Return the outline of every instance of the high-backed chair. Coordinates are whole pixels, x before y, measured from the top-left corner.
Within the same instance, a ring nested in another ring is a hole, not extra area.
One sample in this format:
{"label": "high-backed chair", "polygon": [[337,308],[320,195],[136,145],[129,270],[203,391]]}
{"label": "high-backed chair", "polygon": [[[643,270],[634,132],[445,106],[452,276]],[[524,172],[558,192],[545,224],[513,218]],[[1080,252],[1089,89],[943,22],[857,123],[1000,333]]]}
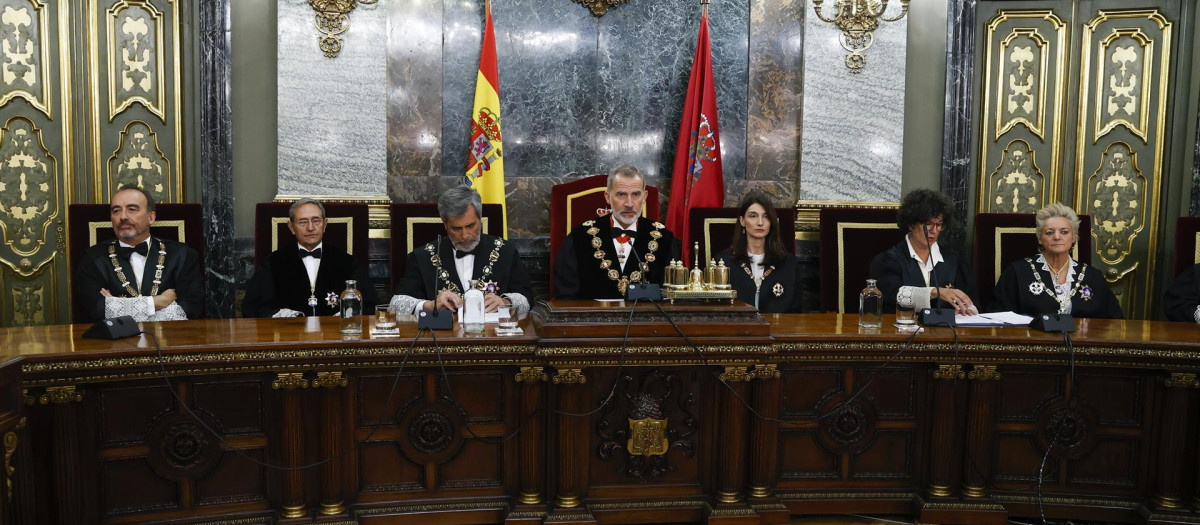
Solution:
{"label": "high-backed chair", "polygon": [[878,254],[890,248],[902,239],[905,233],[897,227],[897,208],[869,208],[825,207],[820,210],[820,297],[822,310],[843,313],[857,312],[858,297],[868,277],[870,261]]}
{"label": "high-backed chair", "polygon": [[[720,253],[731,247],[735,231],[740,227],[738,221],[739,209],[735,207],[705,207],[701,208],[692,208],[689,213],[689,237],[687,247],[693,247],[698,241],[703,262],[707,262]],[[793,208],[775,208],[778,216],[780,233],[785,246],[791,254],[795,252],[795,212]]]}
{"label": "high-backed chair", "polygon": [[[995,286],[1002,271],[1014,261],[1027,257],[1036,256],[1038,252],[1036,223],[1034,214],[1010,213],[981,213],[976,216],[974,224],[974,257],[975,277],[979,297],[974,299],[981,305],[988,305],[993,298]],[[1072,257],[1085,263],[1091,263],[1092,244],[1090,215],[1079,215],[1080,223],[1077,242],[1071,253]]]}
{"label": "high-backed chair", "polygon": [[1182,216],[1177,219],[1175,236],[1174,269],[1172,276],[1178,275],[1188,268],[1195,264],[1200,264],[1200,216]]}
{"label": "high-backed chair", "polygon": [[[607,186],[607,175],[593,175],[566,183],[553,186],[551,190],[551,210],[550,267],[551,281],[550,292],[553,296],[553,276],[555,261],[567,234],[576,226],[600,213],[609,213],[610,210],[604,196]],[[656,187],[647,185],[643,212],[643,216],[655,221],[659,220],[659,193]]]}
{"label": "high-backed chair", "polygon": [[[156,207],[154,224],[150,228],[152,236],[181,242],[196,250],[199,254],[202,272],[204,271],[205,240],[203,233],[203,212],[202,205],[198,203],[159,203]],[[74,276],[76,265],[85,250],[96,243],[114,239],[116,235],[112,228],[110,206],[106,204],[71,204],[69,208],[68,240],[69,250],[69,270]],[[72,319],[86,319],[81,301],[72,301]]]}
{"label": "high-backed chair", "polygon": [[[343,247],[364,267],[368,266],[369,212],[368,204],[362,203],[323,202],[326,212],[326,228],[323,242]],[[256,266],[260,264],[274,251],[280,246],[297,241],[288,228],[290,202],[264,202],[256,204],[254,249]],[[364,284],[360,283],[360,288],[365,288]]]}
{"label": "high-backed chair", "polygon": [[[390,223],[390,260],[391,282],[390,290],[394,290],[398,280],[405,274],[407,263],[407,254],[435,239],[440,235],[446,235],[446,231],[439,214],[435,203],[393,203],[389,205]],[[481,229],[484,234],[499,235],[503,227],[503,207],[499,204],[484,204],[481,222]]]}

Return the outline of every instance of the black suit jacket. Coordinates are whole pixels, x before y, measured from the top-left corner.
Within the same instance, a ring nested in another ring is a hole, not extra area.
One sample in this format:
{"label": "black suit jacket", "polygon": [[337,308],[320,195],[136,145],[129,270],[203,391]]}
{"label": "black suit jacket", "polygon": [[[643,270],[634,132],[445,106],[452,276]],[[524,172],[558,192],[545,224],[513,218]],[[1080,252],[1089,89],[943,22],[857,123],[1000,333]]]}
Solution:
{"label": "black suit jacket", "polygon": [[[151,237],[139,293],[147,297],[153,289],[160,244],[166,249],[163,274],[158,293],[174,288],[177,297],[176,302],[190,319],[202,318],[204,309],[205,293],[204,281],[198,253],[186,245],[176,241]],[[85,251],[78,264],[74,282],[74,299],[83,303],[86,314],[86,319],[76,319],[75,322],[95,322],[105,318],[104,298],[100,291],[103,287],[116,297],[129,297],[117,276],[108,253],[109,246],[117,245],[116,239],[98,243]],[[117,257],[131,285],[136,286],[136,281],[129,260]]]}
{"label": "black suit jacket", "polygon": [[[798,275],[799,258],[789,254],[781,261],[765,261],[765,265],[771,272],[765,275],[758,290],[758,310],[763,313],[800,313],[802,309],[801,298],[802,292]],[[756,290],[752,274],[746,271],[751,268],[749,262],[745,262],[745,267],[734,259],[730,250],[717,255],[717,260],[723,261],[729,269],[731,286],[737,293],[737,299],[754,306]]]}
{"label": "black suit jacket", "polygon": [[[286,308],[313,315],[313,308],[308,305],[311,289],[306,269],[299,255],[299,246],[293,242],[277,249],[257,269],[247,285],[247,291],[242,304],[243,317],[271,317],[281,309]],[[363,313],[372,314],[376,303],[374,295],[369,286],[367,269],[359,265],[355,259],[341,248],[324,241],[322,245],[322,256],[316,279],[315,295],[317,299],[316,316],[340,315],[340,305],[330,305],[326,297],[331,293],[339,296],[346,287],[345,280],[356,279],[358,292],[363,296]]]}
{"label": "black suit jacket", "polygon": [[[671,260],[680,258],[680,247],[673,234],[661,225],[643,217],[638,218],[637,233],[629,259],[622,270],[612,239],[612,225],[610,215],[606,213],[576,227],[568,235],[556,260],[554,275],[555,297],[591,299],[623,297],[616,280],[609,278],[609,270],[616,270],[619,276],[629,277],[634,271],[640,271],[644,262],[650,271],[644,277],[647,282],[659,284],[663,282],[665,268]],[[612,262],[609,269],[600,268],[602,259],[594,257],[598,249],[604,251],[604,260]],[[599,229],[594,237],[601,241],[599,249],[592,246],[592,236],[586,232],[592,227]],[[651,240],[659,246],[653,253],[653,261],[649,261]],[[656,239],[650,234],[657,230],[661,236]]]}
{"label": "black suit jacket", "polygon": [[930,284],[926,285],[919,264],[909,254],[906,240],[901,240],[898,244],[876,256],[870,263],[869,277],[877,280],[877,285],[882,294],[884,312],[895,312],[897,294],[901,286],[950,286],[963,291],[975,302],[977,298],[976,289],[962,257],[952,251],[941,249],[943,262],[936,264],[931,273]]}
{"label": "black suit jacket", "polygon": [[1164,310],[1168,320],[1183,322],[1196,322],[1195,315],[1197,307],[1200,303],[1200,264],[1196,264],[1182,272],[1169,287],[1164,295],[1163,304]]}
{"label": "black suit jacket", "polygon": [[[1050,273],[1042,269],[1036,259],[1031,258],[1014,261],[1002,272],[995,289],[995,297],[987,311],[1010,311],[1029,316],[1059,313],[1059,303],[1044,292],[1035,295],[1030,290],[1030,286],[1035,280],[1030,261],[1034,264],[1041,276],[1041,282],[1053,292],[1053,278]],[[1119,319],[1123,318],[1123,311],[1099,269],[1089,266],[1084,271],[1080,287],[1086,286],[1091,289],[1090,299],[1084,299],[1079,292],[1071,297],[1071,316],[1075,318],[1104,318]],[[1077,272],[1076,279],[1080,279]]]}
{"label": "black suit jacket", "polygon": [[[397,284],[395,294],[426,300],[434,300],[439,290],[449,287],[462,292],[461,281],[454,262],[455,257],[450,239],[441,237],[441,244],[437,246],[435,241],[419,248],[408,254],[408,263],[404,275]],[[500,287],[499,295],[512,293],[521,294],[532,304],[534,300],[531,283],[518,253],[512,245],[495,236],[482,234],[472,270],[473,279],[480,279],[489,261],[489,256],[498,240],[504,243],[499,250],[497,259],[492,265],[492,274],[485,280],[494,282]],[[436,247],[444,275],[435,269],[429,247]]]}

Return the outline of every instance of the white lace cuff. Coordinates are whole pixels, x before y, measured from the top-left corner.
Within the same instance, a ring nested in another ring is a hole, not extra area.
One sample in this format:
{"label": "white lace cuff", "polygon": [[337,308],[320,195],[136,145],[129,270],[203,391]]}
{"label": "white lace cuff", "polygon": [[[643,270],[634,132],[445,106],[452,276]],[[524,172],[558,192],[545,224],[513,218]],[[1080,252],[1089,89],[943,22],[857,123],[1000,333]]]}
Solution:
{"label": "white lace cuff", "polygon": [[147,321],[154,312],[153,298],[146,296],[140,296],[138,297],[105,297],[105,318],[110,319],[123,316],[129,316],[138,322]]}
{"label": "white lace cuff", "polygon": [[301,317],[306,315],[302,312],[291,309],[285,308],[280,308],[276,313],[272,315],[272,318],[284,318]]}
{"label": "white lace cuff", "polygon": [[149,316],[147,320],[150,321],[168,321],[187,320],[186,312],[176,302],[172,302],[171,304]]}
{"label": "white lace cuff", "polygon": [[530,309],[530,305],[528,299],[521,294],[511,293],[501,295],[512,302],[512,306],[516,308],[516,313],[518,318],[522,318],[526,317]]}
{"label": "white lace cuff", "polygon": [[1196,323],[1200,324],[1200,305],[1197,305],[1197,306],[1193,314],[1194,320]]}
{"label": "white lace cuff", "polygon": [[394,312],[400,315],[418,315],[421,308],[425,300],[405,295],[394,295],[389,302],[389,308]]}
{"label": "white lace cuff", "polygon": [[933,287],[901,286],[897,294],[897,306],[906,308],[917,309],[922,309],[930,307],[930,295]]}

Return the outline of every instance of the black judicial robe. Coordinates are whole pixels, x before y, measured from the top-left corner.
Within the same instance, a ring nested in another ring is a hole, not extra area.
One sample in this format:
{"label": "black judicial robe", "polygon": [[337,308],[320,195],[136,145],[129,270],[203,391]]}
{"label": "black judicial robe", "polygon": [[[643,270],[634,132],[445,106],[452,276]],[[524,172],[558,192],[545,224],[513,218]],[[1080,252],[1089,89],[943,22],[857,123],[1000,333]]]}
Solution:
{"label": "black judicial robe", "polygon": [[[949,286],[960,290],[967,294],[974,302],[977,296],[975,287],[962,257],[951,251],[941,248],[942,262],[935,264],[928,286],[925,282],[918,262],[910,256],[906,240],[901,240],[898,244],[876,256],[871,262],[869,268],[869,278],[877,279],[877,285],[883,296],[883,312],[888,313],[895,311],[897,294],[901,286],[931,287],[936,286]],[[864,287],[866,283],[857,283]]]}
{"label": "black judicial robe", "polygon": [[[764,276],[758,291],[758,310],[763,313],[798,313],[802,312],[801,299],[802,291],[798,275],[799,261],[797,257],[789,254],[781,261],[764,261]],[[750,262],[742,263],[737,262],[729,250],[717,255],[717,261],[723,261],[729,269],[731,286],[737,293],[737,299],[754,306],[756,290]]]}
{"label": "black judicial robe", "polygon": [[[174,289],[177,297],[176,302],[184,311],[190,320],[202,317],[205,298],[204,278],[198,253],[193,249],[177,241],[151,237],[139,295],[147,296],[151,294],[161,244],[166,250],[163,274],[158,290],[159,294],[169,289]],[[129,297],[118,278],[108,253],[109,247],[118,244],[116,239],[97,243],[84,252],[77,266],[74,284],[76,301],[82,301],[87,318],[73,320],[77,322],[94,322],[104,319],[105,301],[99,290],[104,287],[115,297]],[[130,262],[117,256],[130,285],[137,286]]]}
{"label": "black judicial robe", "polygon": [[[641,278],[650,283],[662,284],[666,267],[672,259],[680,259],[680,247],[673,234],[661,224],[642,217],[638,217],[636,238],[633,243],[633,248],[623,269],[612,241],[612,219],[608,213],[586,221],[572,230],[557,257],[553,279],[556,298],[596,299],[623,298],[625,293],[620,287],[621,281],[638,283]],[[648,275],[641,275],[642,262],[646,263],[649,269]],[[609,261],[606,268],[604,261]]]}
{"label": "black judicial robe", "polygon": [[[408,263],[403,277],[399,280],[394,293],[425,300],[435,300],[439,290],[448,289],[460,294],[464,292],[461,286],[461,280],[456,268],[453,246],[449,238],[441,238],[441,245],[436,247],[436,241],[427,244],[408,254]],[[509,243],[496,236],[481,234],[480,242],[475,251],[472,279],[496,283],[499,287],[498,295],[514,293],[523,295],[530,304],[534,304],[532,285],[517,250]],[[491,265],[491,273],[486,275],[492,251],[497,252],[497,259]],[[435,264],[432,250],[436,248],[438,262]]]}
{"label": "black judicial robe", "polygon": [[1180,273],[1164,294],[1163,307],[1168,320],[1183,322],[1200,322],[1195,318],[1197,307],[1200,303],[1200,264],[1196,264]]}
{"label": "black judicial robe", "polygon": [[376,302],[373,291],[369,287],[369,277],[365,267],[361,267],[355,259],[343,249],[326,242],[322,243],[322,255],[316,278],[315,294],[310,286],[308,275],[303,262],[299,256],[299,246],[293,242],[281,247],[268,256],[267,260],[258,267],[247,285],[247,291],[242,304],[243,317],[271,317],[281,309],[286,308],[301,312],[308,316],[313,315],[313,308],[308,305],[311,292],[317,299],[316,316],[340,315],[340,306],[336,302],[331,305],[328,296],[331,292],[339,297],[346,287],[345,280],[356,279],[358,292],[363,296],[363,313],[372,314]]}
{"label": "black judicial robe", "polygon": [[[1031,263],[1036,267],[1042,282],[1053,293],[1053,282],[1051,274],[1042,268],[1035,258],[1027,258],[1012,262],[1000,275],[995,290],[995,296],[987,311],[1010,311],[1029,316],[1059,313],[1059,303],[1045,292],[1034,295],[1029,288],[1035,280]],[[1076,267],[1076,281],[1081,280],[1080,289],[1071,298],[1071,316],[1075,318],[1099,318],[1122,319],[1123,313],[1117,299],[1100,271],[1096,268],[1089,265],[1084,270],[1081,264]],[[1090,299],[1083,299],[1082,292],[1085,286],[1091,289]]]}

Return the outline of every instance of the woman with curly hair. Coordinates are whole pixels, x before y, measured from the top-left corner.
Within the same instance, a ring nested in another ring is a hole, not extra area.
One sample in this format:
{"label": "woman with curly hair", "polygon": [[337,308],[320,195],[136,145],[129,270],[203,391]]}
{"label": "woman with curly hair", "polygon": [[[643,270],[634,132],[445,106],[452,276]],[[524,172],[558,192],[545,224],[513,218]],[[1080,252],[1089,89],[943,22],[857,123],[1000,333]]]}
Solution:
{"label": "woman with curly hair", "polygon": [[870,263],[870,276],[876,280],[883,297],[884,312],[891,312],[898,306],[918,310],[943,304],[954,309],[957,314],[968,315],[979,313],[971,297],[975,294],[975,288],[963,260],[958,254],[942,249],[937,242],[941,232],[953,222],[954,207],[950,199],[941,193],[926,189],[918,189],[907,194],[902,201],[897,216],[898,228],[909,233],[903,241],[876,256]]}
{"label": "woman with curly hair", "polygon": [[763,313],[797,313],[801,311],[801,291],[798,278],[798,259],[788,252],[781,237],[778,218],[773,204],[765,194],[753,191],[741,200],[739,218],[740,228],[735,231],[732,247],[716,257],[730,267],[730,283],[737,292],[738,300],[754,305]]}
{"label": "woman with curly hair", "polygon": [[1029,316],[1060,313],[1082,318],[1123,318],[1123,311],[1100,270],[1070,258],[1070,252],[1077,241],[1080,221],[1074,210],[1060,203],[1054,203],[1036,211],[1037,238],[1040,254],[1013,262],[1002,272],[995,289],[995,298],[990,306],[992,311],[1010,311]]}

